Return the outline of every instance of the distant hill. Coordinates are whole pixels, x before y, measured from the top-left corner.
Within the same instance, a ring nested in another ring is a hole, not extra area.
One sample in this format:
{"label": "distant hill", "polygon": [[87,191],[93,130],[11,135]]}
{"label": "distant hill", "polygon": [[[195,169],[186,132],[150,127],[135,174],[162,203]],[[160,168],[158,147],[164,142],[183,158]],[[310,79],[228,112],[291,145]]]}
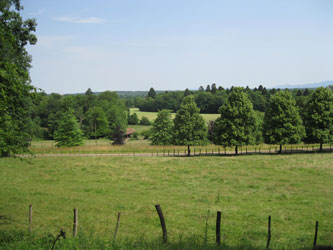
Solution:
{"label": "distant hill", "polygon": [[284,89],[286,88],[291,89],[295,88],[298,89],[313,88],[324,87],[328,87],[329,85],[333,85],[333,81],[332,80],[330,81],[326,81],[315,83],[306,84],[296,85],[284,85],[276,86],[273,88],[277,88]]}

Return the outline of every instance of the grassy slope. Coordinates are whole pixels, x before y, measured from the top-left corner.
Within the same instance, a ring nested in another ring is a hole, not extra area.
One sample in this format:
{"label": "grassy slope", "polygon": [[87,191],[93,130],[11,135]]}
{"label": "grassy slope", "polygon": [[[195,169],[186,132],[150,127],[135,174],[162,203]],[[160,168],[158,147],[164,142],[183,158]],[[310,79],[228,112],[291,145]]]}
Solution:
{"label": "grassy slope", "polygon": [[284,246],[290,244],[311,246],[313,240],[314,222],[319,220],[319,243],[328,244],[333,242],[333,198],[333,154],[311,154],[304,155],[216,157],[168,158],[146,157],[81,157],[37,158],[26,161],[18,159],[0,159],[0,230],[17,229],[26,229],[28,204],[33,204],[33,227],[34,231],[57,233],[61,227],[70,234],[72,223],[72,209],[76,206],[79,210],[79,223],[81,231],[103,237],[110,237],[114,229],[117,211],[122,212],[119,237],[135,238],[142,235],[152,238],[160,236],[159,221],[153,205],[160,203],[165,215],[167,225],[171,239],[177,239],[181,235],[195,235],[204,236],[206,211],[210,210],[208,218],[208,241],[213,243],[216,211],[223,210],[222,223],[223,242],[233,245],[248,241],[259,246],[265,246],[268,214],[272,216],[272,246]]}

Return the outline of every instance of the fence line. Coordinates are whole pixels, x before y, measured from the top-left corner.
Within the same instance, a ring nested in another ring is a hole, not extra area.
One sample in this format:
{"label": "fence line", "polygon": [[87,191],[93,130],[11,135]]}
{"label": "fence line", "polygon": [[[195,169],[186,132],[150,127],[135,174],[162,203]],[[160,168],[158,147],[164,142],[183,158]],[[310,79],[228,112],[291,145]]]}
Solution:
{"label": "fence line", "polygon": [[[224,222],[222,230],[221,230],[221,226],[225,218],[222,218],[222,212],[217,210],[216,215],[216,223],[215,230],[216,234],[215,237],[216,245],[219,246],[221,245],[221,231],[226,231],[227,224]],[[165,217],[159,204],[158,203],[155,207],[158,217],[159,217],[162,230],[162,242],[166,244],[168,240],[166,223],[165,221]],[[78,209],[74,207],[73,222],[73,237],[76,237],[78,233]],[[269,249],[270,244],[272,237],[271,230],[272,226],[271,221],[271,217],[269,214],[268,219],[267,236],[266,249]],[[315,226],[314,238],[313,243],[313,249],[321,249],[322,246],[317,246],[318,236],[318,226],[320,222],[316,221]],[[208,225],[209,209],[205,218],[205,227],[204,242],[207,243],[207,237],[208,231],[207,229]],[[120,227],[120,212],[118,212],[116,227],[114,233],[113,240],[116,240],[117,233]],[[32,205],[29,205],[29,233],[31,233],[32,217]],[[58,240],[60,236],[64,236],[65,232],[61,229],[59,234],[53,244],[52,250],[53,249],[56,241]],[[274,233],[274,239],[278,240],[279,233]],[[323,249],[332,249],[333,246],[324,246],[329,248],[322,248]],[[170,214],[166,216],[171,216],[171,214]],[[264,239],[261,236],[260,239]],[[230,234],[230,231],[227,232]]]}
{"label": "fence line", "polygon": [[[32,156],[87,156],[154,156],[158,157],[161,156],[165,157],[166,156],[178,157],[179,156],[188,156],[188,152],[187,149],[181,148],[174,148],[172,149],[153,149],[151,150],[147,149],[140,151],[135,150],[119,151],[111,151],[95,152],[77,151],[70,149],[70,151],[63,152],[47,153],[39,153],[31,155]],[[306,153],[318,153],[333,152],[332,145],[324,146],[324,144],[321,152],[319,145],[315,146],[304,145],[300,146],[287,145],[282,148],[281,154]],[[203,149],[196,146],[190,152],[190,156],[231,156],[235,155],[234,149],[228,148],[207,148]],[[238,148],[240,149],[237,155],[254,155],[258,154],[273,155],[280,154],[278,146],[264,147],[254,147],[242,146]],[[31,156],[29,155],[18,155],[21,156]]]}

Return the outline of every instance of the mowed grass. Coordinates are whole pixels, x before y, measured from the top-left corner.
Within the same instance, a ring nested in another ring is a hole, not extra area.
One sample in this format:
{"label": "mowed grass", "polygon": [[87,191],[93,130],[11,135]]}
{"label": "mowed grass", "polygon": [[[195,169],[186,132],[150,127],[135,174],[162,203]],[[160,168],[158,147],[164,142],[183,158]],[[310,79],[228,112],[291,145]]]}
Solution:
{"label": "mowed grass", "polygon": [[204,239],[206,218],[208,218],[208,242],[213,244],[215,237],[215,219],[217,210],[222,210],[222,241],[227,245],[249,244],[257,246],[265,246],[267,237],[267,216],[272,215],[272,234],[271,245],[273,249],[290,246],[312,246],[313,241],[315,221],[319,221],[318,244],[333,244],[333,154],[262,155],[227,157],[117,157],[42,157],[25,160],[10,158],[0,159],[0,230],[21,229],[25,231],[28,227],[28,205],[33,204],[33,232],[41,233],[49,232],[56,235],[62,227],[70,236],[72,230],[73,208],[79,208],[79,231],[96,237],[111,238],[115,227],[117,212],[121,212],[119,239],[137,239],[141,237],[154,240],[162,235],[159,220],[154,205],[160,203],[165,216],[170,240],[175,241],[182,237],[195,236],[200,239]]}
{"label": "mowed grass", "polygon": [[[131,108],[130,111],[131,114],[135,113],[137,114],[139,119],[140,119],[144,116],[146,117],[152,122],[156,119],[157,115],[157,112],[145,112],[141,111],[137,108]],[[211,120],[216,120],[219,116],[220,118],[220,114],[201,114],[201,115],[204,119],[207,122]],[[171,113],[171,118],[174,119],[176,114],[175,113]]]}

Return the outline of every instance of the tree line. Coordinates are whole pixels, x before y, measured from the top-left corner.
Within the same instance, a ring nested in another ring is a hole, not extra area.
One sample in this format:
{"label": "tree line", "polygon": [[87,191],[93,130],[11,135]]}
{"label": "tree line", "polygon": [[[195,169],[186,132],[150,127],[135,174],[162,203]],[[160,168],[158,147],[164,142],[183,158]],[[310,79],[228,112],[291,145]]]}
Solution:
{"label": "tree line", "polygon": [[[139,96],[133,97],[124,97],[127,107],[137,107],[141,111],[152,112],[156,112],[163,109],[167,109],[177,113],[184,98],[189,95],[193,95],[196,103],[200,110],[200,113],[213,113],[217,114],[221,105],[223,105],[228,97],[228,94],[232,91],[233,87],[224,89],[221,85],[218,88],[216,84],[210,84],[204,89],[201,85],[198,90],[192,91],[188,89],[184,91],[166,91],[163,93],[157,92],[151,87],[146,97]],[[259,86],[252,89],[247,86],[245,90],[253,106],[253,109],[257,111],[264,112],[270,97],[281,89],[268,89],[262,85]],[[313,89],[291,89],[290,91],[296,100],[296,104],[299,108],[303,108]]]}
{"label": "tree line", "polygon": [[231,89],[226,100],[219,108],[220,117],[206,125],[199,111],[193,95],[186,96],[180,106],[173,121],[171,119],[170,111],[166,110],[159,111],[157,118],[154,122],[150,134],[152,144],[159,145],[166,145],[171,144],[188,146],[188,153],[190,156],[190,146],[197,145],[204,145],[208,143],[208,139],[215,144],[227,147],[235,147],[235,154],[238,154],[238,147],[248,145],[258,144],[262,142],[269,144],[275,144],[280,145],[280,153],[282,150],[282,145],[291,144],[297,144],[301,142],[312,143],[320,143],[320,150],[322,150],[322,144],[332,142],[333,140],[333,97],[332,90],[328,88],[317,88],[309,97],[304,106],[304,110],[300,113],[294,97],[289,90],[278,91],[272,95],[268,101],[265,111],[263,120],[257,119],[254,109],[246,90],[240,87],[235,87]]}

